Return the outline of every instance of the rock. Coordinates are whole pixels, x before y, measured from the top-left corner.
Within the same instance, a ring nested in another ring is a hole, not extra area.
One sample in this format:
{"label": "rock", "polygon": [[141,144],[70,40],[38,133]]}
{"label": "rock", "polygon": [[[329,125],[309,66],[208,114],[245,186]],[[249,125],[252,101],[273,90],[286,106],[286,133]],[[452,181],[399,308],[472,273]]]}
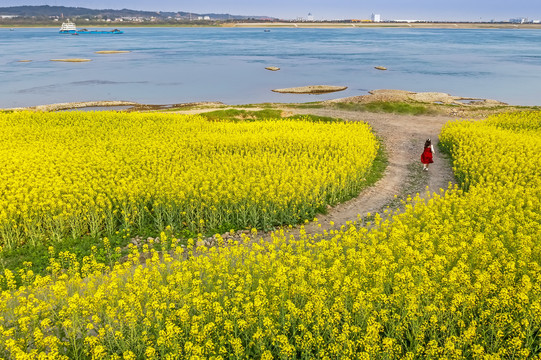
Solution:
{"label": "rock", "polygon": [[387,70],[387,68],[382,66],[375,66],[375,69],[380,70]]}
{"label": "rock", "polygon": [[269,67],[264,68],[271,71],[277,71],[281,69],[278,67],[273,66],[269,66]]}
{"label": "rock", "polygon": [[273,92],[284,93],[312,94],[318,94],[342,91],[348,88],[344,86],[317,85],[313,85],[311,86],[296,87],[290,88],[276,89],[272,90]]}

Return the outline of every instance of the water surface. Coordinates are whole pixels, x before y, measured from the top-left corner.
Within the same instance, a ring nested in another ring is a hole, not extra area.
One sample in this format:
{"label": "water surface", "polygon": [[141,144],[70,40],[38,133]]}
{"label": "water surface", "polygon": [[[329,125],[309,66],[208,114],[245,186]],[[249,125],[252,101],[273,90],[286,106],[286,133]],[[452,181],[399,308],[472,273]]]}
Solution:
{"label": "water surface", "polygon": [[[306,102],[365,94],[372,89],[395,89],[444,92],[463,97],[490,98],[518,105],[541,105],[541,30],[507,29],[388,29],[384,28],[318,29],[273,29],[267,33],[264,29],[206,28],[125,28],[122,35],[96,35],[76,36],[59,34],[57,29],[17,29],[13,31],[0,28],[0,108],[78,101],[121,100],[152,104],[182,103],[200,101],[220,101],[230,104],[273,102]],[[272,89],[307,85],[335,85],[348,86],[347,91],[318,95],[277,94]],[[78,63],[50,62],[58,58],[89,58],[92,62]],[[130,50],[125,54],[94,54],[100,50]],[[282,70],[274,72],[264,69],[268,66],[278,66]],[[375,70],[373,66],[386,66],[388,71]],[[33,60],[26,64],[18,60]]]}

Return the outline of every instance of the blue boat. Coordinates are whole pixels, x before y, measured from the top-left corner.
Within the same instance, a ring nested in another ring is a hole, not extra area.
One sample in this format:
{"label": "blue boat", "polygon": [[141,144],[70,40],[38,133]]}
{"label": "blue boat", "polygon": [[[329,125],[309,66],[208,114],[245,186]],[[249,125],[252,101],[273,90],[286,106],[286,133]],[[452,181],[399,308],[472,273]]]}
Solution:
{"label": "blue boat", "polygon": [[78,35],[89,34],[123,34],[123,31],[116,29],[108,31],[89,30],[85,29],[80,29],[82,30],[78,30],[77,33]]}
{"label": "blue boat", "polygon": [[123,31],[116,29],[108,31],[94,30],[89,30],[85,29],[77,30],[75,23],[69,21],[62,23],[62,25],[59,32],[61,34],[82,35],[87,34],[123,34]]}

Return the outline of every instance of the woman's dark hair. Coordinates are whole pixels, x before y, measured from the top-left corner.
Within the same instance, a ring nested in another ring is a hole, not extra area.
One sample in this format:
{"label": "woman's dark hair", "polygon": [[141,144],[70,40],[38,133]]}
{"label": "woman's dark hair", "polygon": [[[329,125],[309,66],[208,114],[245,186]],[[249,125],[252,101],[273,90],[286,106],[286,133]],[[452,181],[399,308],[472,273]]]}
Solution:
{"label": "woman's dark hair", "polygon": [[425,142],[424,148],[425,146],[425,148],[431,146],[431,140],[429,139],[428,138]]}

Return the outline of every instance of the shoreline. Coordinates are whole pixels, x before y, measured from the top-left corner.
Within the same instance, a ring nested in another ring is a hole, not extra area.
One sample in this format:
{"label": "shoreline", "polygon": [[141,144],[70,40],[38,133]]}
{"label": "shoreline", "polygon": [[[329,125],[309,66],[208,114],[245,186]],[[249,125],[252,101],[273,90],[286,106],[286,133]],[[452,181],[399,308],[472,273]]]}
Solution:
{"label": "shoreline", "polygon": [[[519,105],[508,104],[497,100],[456,96],[439,92],[417,92],[393,89],[370,90],[366,95],[351,96],[315,102],[293,103],[267,102],[252,104],[228,104],[217,101],[209,101],[163,104],[147,104],[130,101],[100,101],[66,102],[23,107],[0,108],[0,112],[27,111],[38,111],[51,112],[69,110],[104,111],[111,110],[132,112],[161,111],[190,111],[196,109],[217,110],[225,108],[251,109],[255,107],[264,108],[272,108],[287,107],[300,109],[305,108],[334,108],[355,107],[360,110],[370,112],[370,106],[381,104],[404,104],[410,106],[420,106],[425,108],[428,112],[449,115],[472,116],[485,116],[490,114],[511,111],[520,111],[528,110],[539,111],[541,106]],[[378,112],[376,108],[373,112]]]}
{"label": "shoreline", "polygon": [[471,23],[449,22],[442,23],[418,22],[400,22],[362,23],[358,22],[354,23],[328,22],[277,22],[275,23],[245,23],[225,24],[221,27],[246,28],[318,28],[322,29],[327,28],[415,28],[438,29],[541,29],[541,24],[523,24],[501,23]]}
{"label": "shoreline", "polygon": [[[472,23],[450,22],[435,23],[429,22],[393,22],[365,23],[357,22],[353,23],[333,22],[287,22],[236,23],[211,23],[203,25],[201,24],[133,24],[113,23],[93,25],[89,23],[88,27],[103,28],[117,27],[128,28],[308,28],[329,29],[352,28],[403,28],[436,29],[541,29],[541,24],[486,23]],[[0,24],[0,29],[20,29],[43,28],[58,28],[60,24],[48,25],[20,25]]]}

